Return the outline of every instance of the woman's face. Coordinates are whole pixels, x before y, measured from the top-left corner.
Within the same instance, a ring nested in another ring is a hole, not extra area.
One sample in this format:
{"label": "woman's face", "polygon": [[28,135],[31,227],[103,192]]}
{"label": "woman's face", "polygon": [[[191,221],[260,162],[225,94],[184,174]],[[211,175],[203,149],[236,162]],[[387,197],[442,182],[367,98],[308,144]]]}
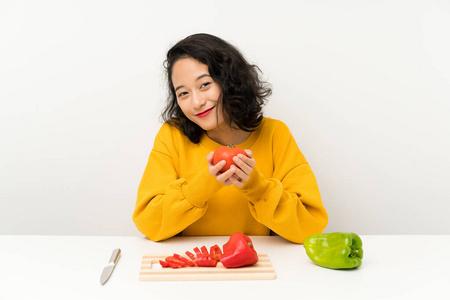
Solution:
{"label": "woman's face", "polygon": [[186,117],[206,131],[218,129],[219,126],[224,123],[221,105],[219,100],[221,92],[221,88],[212,78],[209,73],[208,66],[199,62],[192,58],[185,58],[177,60],[172,68],[172,73],[171,78],[177,98],[177,102]]}

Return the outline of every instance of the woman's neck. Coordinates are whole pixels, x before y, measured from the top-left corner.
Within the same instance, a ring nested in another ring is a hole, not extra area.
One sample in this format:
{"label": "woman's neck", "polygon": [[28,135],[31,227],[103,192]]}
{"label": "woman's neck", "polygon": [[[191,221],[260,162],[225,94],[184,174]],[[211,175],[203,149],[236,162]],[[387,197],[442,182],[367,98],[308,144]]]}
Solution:
{"label": "woman's neck", "polygon": [[222,145],[237,145],[243,143],[250,136],[251,132],[247,132],[240,129],[235,129],[228,127],[224,128],[219,128],[214,130],[210,130],[206,132],[207,136],[214,141]]}

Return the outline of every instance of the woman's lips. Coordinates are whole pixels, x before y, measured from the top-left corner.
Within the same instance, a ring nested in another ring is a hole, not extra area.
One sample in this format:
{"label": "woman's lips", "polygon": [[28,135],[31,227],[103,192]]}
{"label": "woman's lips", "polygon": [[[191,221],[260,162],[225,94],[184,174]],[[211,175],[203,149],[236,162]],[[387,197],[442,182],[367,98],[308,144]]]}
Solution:
{"label": "woman's lips", "polygon": [[202,118],[203,118],[209,115],[211,111],[212,111],[214,107],[211,108],[200,113],[195,116]]}

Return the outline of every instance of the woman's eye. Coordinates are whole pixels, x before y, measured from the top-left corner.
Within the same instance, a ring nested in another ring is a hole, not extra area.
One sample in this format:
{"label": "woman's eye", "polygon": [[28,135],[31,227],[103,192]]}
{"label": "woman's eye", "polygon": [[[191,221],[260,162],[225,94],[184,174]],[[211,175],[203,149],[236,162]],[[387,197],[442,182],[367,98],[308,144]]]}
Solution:
{"label": "woman's eye", "polygon": [[203,88],[211,84],[210,82],[205,82],[207,83],[203,83],[201,86],[201,88]]}
{"label": "woman's eye", "polygon": [[187,94],[187,92],[183,92],[179,94],[178,97],[179,98]]}

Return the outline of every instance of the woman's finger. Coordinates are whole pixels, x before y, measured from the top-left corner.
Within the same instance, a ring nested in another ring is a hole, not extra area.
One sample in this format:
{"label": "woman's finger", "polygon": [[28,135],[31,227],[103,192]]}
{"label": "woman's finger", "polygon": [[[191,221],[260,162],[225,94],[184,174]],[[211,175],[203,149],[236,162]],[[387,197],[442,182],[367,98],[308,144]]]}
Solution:
{"label": "woman's finger", "polygon": [[238,178],[234,176],[231,176],[233,177],[229,177],[231,178],[229,179],[231,183],[235,185],[236,187],[241,188],[243,187],[244,181],[240,178]]}
{"label": "woman's finger", "polygon": [[242,169],[238,168],[236,168],[235,175],[234,173],[235,178],[241,181],[247,181],[249,178],[249,174],[245,173]]}
{"label": "woman's finger", "polygon": [[209,173],[214,176],[218,176],[221,169],[225,166],[226,162],[227,161],[223,160],[221,161],[215,165],[212,164],[212,161],[209,165]]}
{"label": "woman's finger", "polygon": [[254,164],[253,162],[254,160],[253,158],[249,158],[241,154],[236,155],[238,156],[233,157],[233,160],[239,168],[247,174],[249,174],[252,172]]}
{"label": "woman's finger", "polygon": [[[231,177],[232,177],[237,169],[235,166],[231,166],[230,169],[225,172],[221,173],[217,175],[216,174],[216,179],[220,182],[226,183],[225,182]],[[219,168],[218,172],[218,174],[220,170]]]}
{"label": "woman's finger", "polygon": [[210,152],[207,156],[206,159],[209,164],[212,164],[213,158],[213,156],[214,152]]}

